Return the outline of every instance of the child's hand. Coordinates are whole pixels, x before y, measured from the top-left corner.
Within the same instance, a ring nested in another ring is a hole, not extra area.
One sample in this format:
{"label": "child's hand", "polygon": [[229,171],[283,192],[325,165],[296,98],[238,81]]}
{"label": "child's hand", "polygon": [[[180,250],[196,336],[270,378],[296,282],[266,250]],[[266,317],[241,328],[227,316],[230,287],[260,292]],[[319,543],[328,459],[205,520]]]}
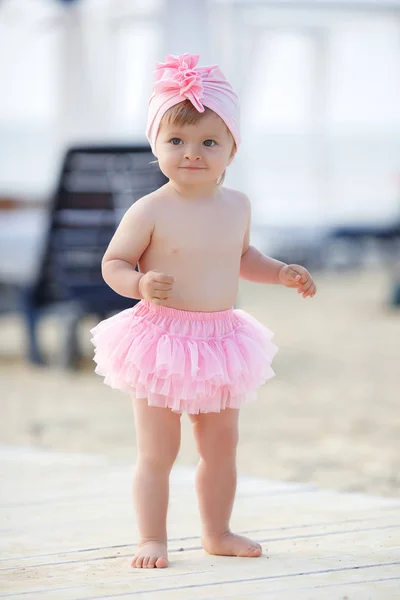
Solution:
{"label": "child's hand", "polygon": [[142,297],[154,304],[161,305],[171,297],[172,285],[174,281],[174,277],[155,271],[149,271],[139,280],[139,291]]}
{"label": "child's hand", "polygon": [[302,294],[303,298],[314,296],[316,292],[316,287],[310,274],[305,268],[299,265],[286,265],[281,268],[279,272],[279,280],[282,285],[292,288],[297,288],[298,293]]}

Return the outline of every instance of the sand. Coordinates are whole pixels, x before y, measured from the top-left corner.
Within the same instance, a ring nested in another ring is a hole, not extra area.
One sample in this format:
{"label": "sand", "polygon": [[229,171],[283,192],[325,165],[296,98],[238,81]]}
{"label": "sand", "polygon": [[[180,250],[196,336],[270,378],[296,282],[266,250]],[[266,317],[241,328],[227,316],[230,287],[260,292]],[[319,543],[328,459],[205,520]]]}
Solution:
{"label": "sand", "polygon": [[[390,275],[381,269],[344,273],[315,273],[319,291],[314,299],[302,299],[293,290],[242,282],[237,306],[248,311],[275,332],[275,341],[280,350],[274,362],[276,377],[261,389],[257,400],[241,410],[238,464],[240,474],[280,480],[315,483],[319,487],[392,496],[400,496],[400,311],[387,306],[391,290]],[[65,372],[56,367],[58,346],[60,339],[60,320],[53,317],[44,318],[41,328],[41,337],[52,366],[40,369],[24,362],[24,330],[19,316],[7,316],[0,319],[1,337],[0,361],[1,397],[0,444],[27,445],[64,451],[99,452],[134,461],[135,455],[135,433],[129,397],[104,385],[99,377],[94,375],[88,331],[95,321],[88,319],[81,324],[80,335],[86,358],[77,372]],[[183,465],[195,465],[197,460],[189,420],[184,416],[182,444],[178,462]]]}

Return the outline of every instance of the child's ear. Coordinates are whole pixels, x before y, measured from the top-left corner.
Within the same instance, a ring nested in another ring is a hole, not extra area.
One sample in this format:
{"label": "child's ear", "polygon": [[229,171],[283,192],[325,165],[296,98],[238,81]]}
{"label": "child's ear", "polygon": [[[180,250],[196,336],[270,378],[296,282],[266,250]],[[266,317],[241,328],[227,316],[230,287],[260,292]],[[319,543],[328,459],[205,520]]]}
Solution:
{"label": "child's ear", "polygon": [[229,159],[228,165],[230,165],[234,158],[237,152],[237,148],[236,143],[234,143],[232,149]]}

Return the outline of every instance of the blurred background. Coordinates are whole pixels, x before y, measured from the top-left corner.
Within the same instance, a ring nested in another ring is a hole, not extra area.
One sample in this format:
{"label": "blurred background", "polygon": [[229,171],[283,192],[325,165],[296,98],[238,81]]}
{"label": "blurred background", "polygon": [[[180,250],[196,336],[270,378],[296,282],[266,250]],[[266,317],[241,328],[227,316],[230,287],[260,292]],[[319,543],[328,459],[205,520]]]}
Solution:
{"label": "blurred background", "polygon": [[[241,474],[315,483],[322,487],[399,496],[400,490],[400,0],[13,0],[0,0],[0,309],[1,444],[110,454],[126,461],[135,459],[135,433],[129,397],[107,388],[94,373],[89,329],[103,316],[128,305],[103,285],[99,269],[101,256],[124,211],[137,198],[164,183],[150,152],[144,134],[154,66],[168,54],[199,53],[201,65],[218,63],[241,97],[243,144],[227,174],[226,185],[244,190],[251,198],[253,210],[252,244],[283,261],[304,264],[314,275],[319,289],[315,299],[302,300],[291,290],[242,282],[237,303],[274,331],[280,351],[274,363],[277,376],[260,391],[259,400],[242,409],[239,466]],[[184,419],[180,464],[195,465],[196,456],[188,422]]]}

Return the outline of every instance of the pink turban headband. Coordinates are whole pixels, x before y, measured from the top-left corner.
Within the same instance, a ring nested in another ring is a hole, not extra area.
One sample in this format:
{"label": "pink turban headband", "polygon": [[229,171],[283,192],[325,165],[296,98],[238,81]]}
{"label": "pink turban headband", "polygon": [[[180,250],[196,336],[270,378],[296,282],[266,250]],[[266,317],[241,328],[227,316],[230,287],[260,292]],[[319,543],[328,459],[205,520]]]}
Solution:
{"label": "pink turban headband", "polygon": [[217,65],[201,67],[196,67],[199,56],[186,53],[177,57],[168,54],[165,63],[156,63],[154,90],[149,102],[148,120],[146,134],[155,155],[155,144],[161,120],[166,111],[175,105],[188,99],[201,114],[207,107],[221,117],[231,132],[238,148],[240,143],[240,113],[238,97],[229,83]]}

